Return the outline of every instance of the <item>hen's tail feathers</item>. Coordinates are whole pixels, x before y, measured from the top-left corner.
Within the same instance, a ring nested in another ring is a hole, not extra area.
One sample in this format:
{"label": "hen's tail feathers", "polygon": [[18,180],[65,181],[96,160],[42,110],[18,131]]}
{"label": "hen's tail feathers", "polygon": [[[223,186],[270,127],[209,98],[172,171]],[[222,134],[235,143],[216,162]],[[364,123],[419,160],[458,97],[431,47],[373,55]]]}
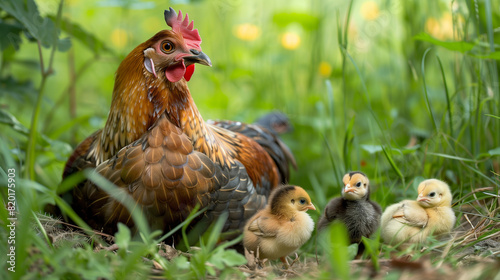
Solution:
{"label": "hen's tail feathers", "polygon": [[287,116],[280,112],[272,112],[260,118],[253,124],[247,124],[239,122],[223,120],[224,121],[208,121],[212,124],[227,129],[231,131],[240,133],[252,139],[262,146],[271,157],[275,163],[279,170],[281,183],[286,184],[288,183],[290,176],[290,165],[292,165],[294,169],[297,169],[297,165],[294,157],[291,151],[288,147],[279,137],[279,135],[290,131],[293,129]]}

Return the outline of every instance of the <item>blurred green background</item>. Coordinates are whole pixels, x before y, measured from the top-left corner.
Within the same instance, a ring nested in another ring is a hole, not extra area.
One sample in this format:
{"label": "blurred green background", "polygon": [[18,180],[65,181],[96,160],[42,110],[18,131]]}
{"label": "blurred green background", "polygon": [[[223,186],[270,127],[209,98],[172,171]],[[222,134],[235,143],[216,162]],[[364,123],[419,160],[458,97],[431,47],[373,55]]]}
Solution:
{"label": "blurred green background", "polygon": [[[66,0],[62,6],[62,21],[52,29],[59,39],[58,44],[42,40],[46,34],[27,23],[44,26],[43,19],[57,23],[58,0],[35,1],[41,19],[35,16],[37,12],[27,8],[32,1],[16,1],[0,0],[1,55],[0,90],[2,169],[15,165],[28,193],[37,198],[30,206],[37,212],[54,199],[39,189],[55,191],[60,182],[63,167],[74,146],[104,124],[108,114],[116,69],[123,58],[136,46],[166,27],[162,12],[169,7],[188,13],[203,40],[202,49],[212,60],[213,67],[198,66],[188,86],[204,119],[225,119],[250,122],[273,110],[283,111],[289,118],[295,130],[282,136],[296,157],[298,166],[290,182],[308,189],[314,202],[322,210],[329,198],[340,195],[341,178],[346,171],[361,170],[367,174],[373,186],[372,198],[384,206],[403,198],[415,198],[417,184],[425,178],[438,178],[449,182],[456,201],[479,187],[493,187],[498,193],[500,166],[500,100],[498,62],[500,58],[500,2],[487,0],[439,1],[367,0],[351,1],[248,1],[236,0],[194,1]],[[43,59],[42,67],[37,40],[59,48],[54,54],[53,71],[44,79],[40,69],[50,66],[51,47],[41,47]],[[28,135],[36,108],[40,108],[37,124],[38,138]],[[25,158],[30,136],[34,143],[34,161]],[[28,18],[16,17],[9,6],[24,11]],[[320,214],[319,210],[313,214],[315,221]],[[32,166],[34,173],[24,171]]]}

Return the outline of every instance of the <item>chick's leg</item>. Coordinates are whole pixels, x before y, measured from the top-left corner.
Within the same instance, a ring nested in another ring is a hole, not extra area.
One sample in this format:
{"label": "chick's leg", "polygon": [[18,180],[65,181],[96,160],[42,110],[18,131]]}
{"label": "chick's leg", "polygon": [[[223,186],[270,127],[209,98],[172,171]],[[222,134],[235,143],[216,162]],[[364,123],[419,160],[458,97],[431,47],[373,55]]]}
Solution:
{"label": "chick's leg", "polygon": [[284,257],[280,257],[280,259],[283,264],[286,270],[287,269],[289,268],[289,264],[287,259],[285,255]]}

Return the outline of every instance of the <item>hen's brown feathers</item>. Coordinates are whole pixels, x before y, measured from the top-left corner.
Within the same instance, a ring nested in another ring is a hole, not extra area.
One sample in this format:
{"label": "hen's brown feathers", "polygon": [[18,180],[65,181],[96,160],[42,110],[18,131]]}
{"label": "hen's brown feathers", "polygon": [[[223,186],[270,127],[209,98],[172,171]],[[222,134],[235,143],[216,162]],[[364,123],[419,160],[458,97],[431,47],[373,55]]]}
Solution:
{"label": "hen's brown feathers", "polygon": [[[167,120],[166,116],[162,115],[152,129],[138,140],[123,149],[114,157],[98,166],[96,171],[120,188],[130,194],[156,229],[169,230],[187,217],[197,203],[203,208],[208,206],[208,214],[216,217],[229,207],[241,205],[243,209],[248,208],[248,214],[243,211],[236,211],[230,214],[228,228],[238,229],[244,219],[254,213],[255,209],[260,209],[265,203],[265,197],[257,193],[242,172],[242,166],[236,164],[230,169],[224,169],[212,161],[204,154],[194,150],[188,137],[177,127]],[[83,196],[76,199],[91,201],[87,208],[81,209],[81,215],[88,215],[86,220],[97,221],[93,226],[108,232],[113,232],[118,222],[133,226],[129,213],[121,203],[111,198],[89,181],[81,190]],[[107,218],[99,220],[103,214]],[[88,210],[94,211],[89,214]]]}

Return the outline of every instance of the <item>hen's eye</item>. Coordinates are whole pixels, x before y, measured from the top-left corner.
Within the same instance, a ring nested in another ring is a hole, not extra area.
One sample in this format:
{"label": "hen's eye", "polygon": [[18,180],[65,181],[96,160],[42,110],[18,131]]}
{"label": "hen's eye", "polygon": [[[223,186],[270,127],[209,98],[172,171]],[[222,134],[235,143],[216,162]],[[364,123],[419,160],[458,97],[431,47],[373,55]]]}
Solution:
{"label": "hen's eye", "polygon": [[300,199],[299,203],[300,201],[300,204],[305,204],[306,202],[306,200],[304,199]]}
{"label": "hen's eye", "polygon": [[163,41],[161,44],[161,49],[164,53],[168,54],[173,52],[175,48],[173,43],[170,41]]}
{"label": "hen's eye", "polygon": [[431,192],[429,195],[431,197],[433,197],[437,194],[435,192]]}

